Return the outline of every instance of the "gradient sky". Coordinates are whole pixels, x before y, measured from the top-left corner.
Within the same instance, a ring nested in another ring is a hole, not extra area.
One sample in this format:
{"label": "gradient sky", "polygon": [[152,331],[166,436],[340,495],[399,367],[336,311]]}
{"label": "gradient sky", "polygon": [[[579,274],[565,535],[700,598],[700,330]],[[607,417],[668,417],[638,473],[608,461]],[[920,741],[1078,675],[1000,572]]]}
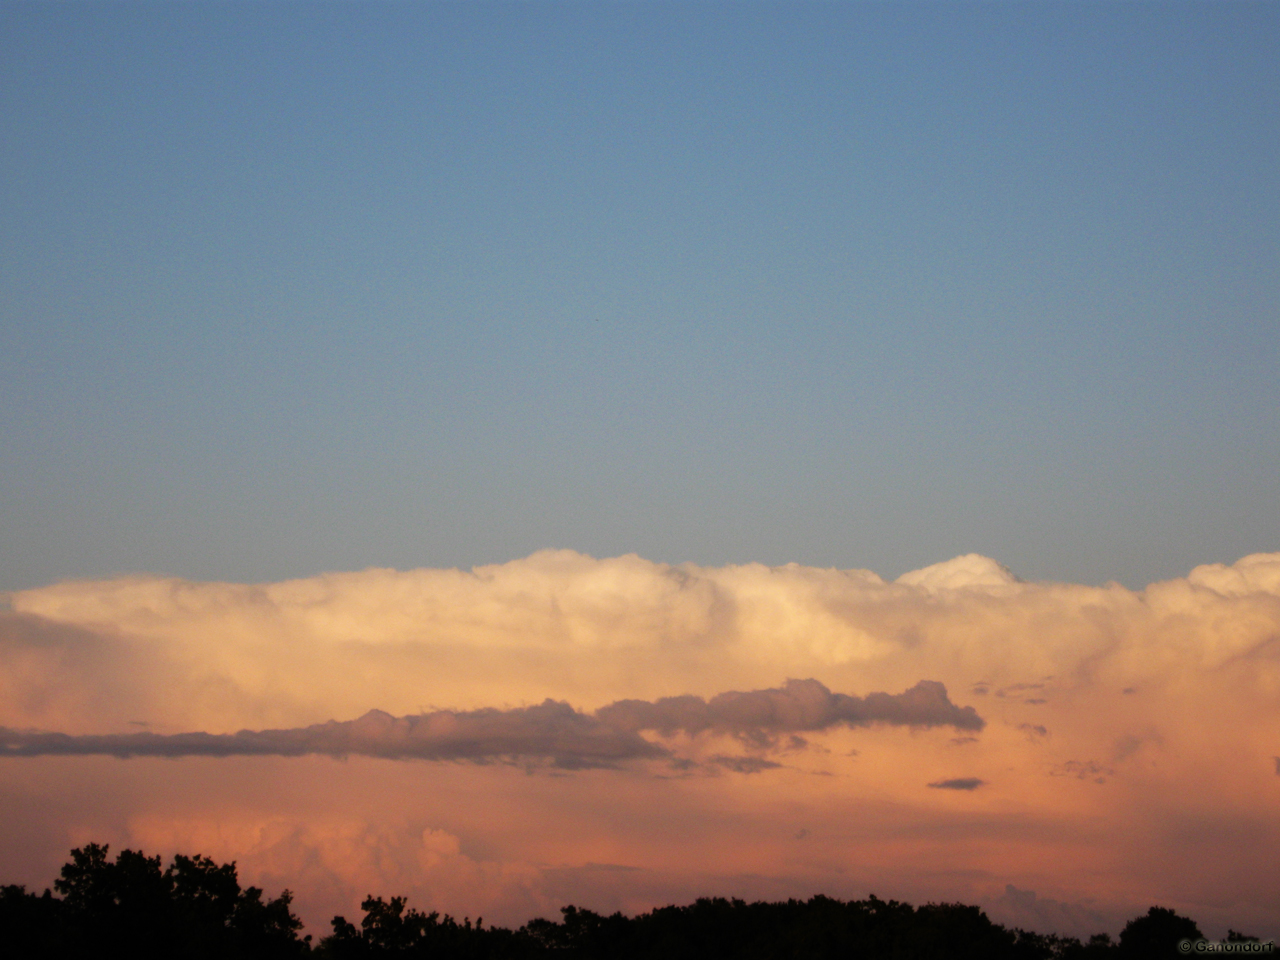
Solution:
{"label": "gradient sky", "polygon": [[472,567],[555,547],[665,561],[798,563],[899,573],[970,551],[996,557],[1025,578],[1140,586],[1280,543],[1279,470],[1280,13],[1274,4],[204,4],[4,4],[0,21],[0,590],[139,570],[244,583],[377,566]]}

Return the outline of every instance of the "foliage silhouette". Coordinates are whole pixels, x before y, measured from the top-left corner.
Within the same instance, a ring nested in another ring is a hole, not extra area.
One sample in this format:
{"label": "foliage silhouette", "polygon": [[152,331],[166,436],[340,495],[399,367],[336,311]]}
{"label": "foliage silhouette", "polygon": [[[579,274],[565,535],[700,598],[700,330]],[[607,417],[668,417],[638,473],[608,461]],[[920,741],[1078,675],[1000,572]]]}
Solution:
{"label": "foliage silhouette", "polygon": [[521,929],[553,956],[567,958],[662,958],[666,960],[689,958],[856,958],[860,957],[917,958],[1010,958],[1014,960],[1048,958],[1083,958],[1108,955],[1108,951],[1085,947],[1076,940],[1007,929],[990,921],[979,908],[960,904],[930,904],[915,908],[908,904],[875,898],[846,902],[818,895],[810,900],[747,904],[742,900],[702,899],[687,907],[663,907],[630,920],[617,913],[607,918],[572,907],[563,908],[563,922],[534,920]]}
{"label": "foliage silhouette", "polygon": [[106,845],[91,844],[74,850],[53,886],[64,898],[54,898],[48,890],[39,898],[20,887],[5,887],[0,902],[0,942],[20,943],[19,957],[41,958],[125,955],[141,960],[179,958],[194,960],[265,960],[306,955],[310,944],[297,936],[302,922],[290,911],[291,895],[286,889],[278,898],[266,900],[258,887],[240,888],[234,863],[219,865],[207,857],[176,856],[169,868],[161,870],[161,859],[130,850],[121,851],[112,862]]}
{"label": "foliage silhouette", "polygon": [[484,960],[488,958],[521,958],[541,955],[532,941],[521,933],[501,928],[485,928],[481,918],[473,925],[468,917],[460,924],[447,914],[442,919],[437,912],[424,914],[412,909],[405,911],[406,899],[394,896],[390,901],[369,897],[361,904],[365,914],[359,931],[341,915],[332,918],[333,934],[321,940],[318,951],[321,956],[338,960],[360,960],[377,957],[406,957],[459,958],[463,960]]}
{"label": "foliage silhouette", "polygon": [[1181,940],[1195,941],[1203,938],[1203,934],[1192,920],[1180,916],[1170,909],[1153,906],[1145,916],[1131,920],[1120,934],[1119,943],[1120,956],[1126,960],[1154,960],[1179,954],[1178,945]]}
{"label": "foliage silhouette", "polygon": [[1229,942],[1261,942],[1259,937],[1244,934],[1229,928],[1226,940]]}
{"label": "foliage silhouette", "polygon": [[[0,887],[0,954],[20,960],[52,960],[123,956],[145,960],[268,960],[313,956],[320,960],[376,960],[380,958],[458,960],[770,960],[886,958],[890,960],[1120,960],[1175,956],[1179,940],[1202,938],[1196,923],[1158,906],[1127,924],[1116,943],[1105,933],[1087,940],[1009,929],[990,920],[978,907],[955,903],[912,905],[873,896],[858,902],[822,897],[771,903],[707,897],[685,906],[664,906],[634,917],[600,914],[573,906],[562,907],[560,921],[537,918],[514,931],[409,908],[404,897],[367,897],[359,927],[339,915],[332,920],[332,932],[313,947],[292,910],[289,890],[269,900],[258,887],[240,887],[235,863],[219,864],[206,857],[179,855],[162,871],[160,857],[125,849],[112,861],[107,847],[93,844],[73,850],[52,890],[36,896],[20,886]],[[1254,939],[1232,931],[1229,939]]]}

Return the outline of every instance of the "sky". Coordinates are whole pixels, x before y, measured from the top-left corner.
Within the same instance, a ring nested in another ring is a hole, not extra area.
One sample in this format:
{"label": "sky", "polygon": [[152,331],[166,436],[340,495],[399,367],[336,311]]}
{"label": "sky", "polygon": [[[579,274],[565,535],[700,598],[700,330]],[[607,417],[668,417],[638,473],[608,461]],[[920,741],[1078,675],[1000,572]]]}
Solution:
{"label": "sky", "polygon": [[311,930],[372,891],[514,924],[567,903],[632,910],[707,894],[886,896],[980,902],[1000,921],[1077,934],[1112,929],[1160,898],[1203,923],[1279,934],[1273,812],[1279,788],[1280,408],[1280,10],[1266,3],[0,3],[0,28],[0,710],[0,855],[16,881],[46,886],[71,845],[93,840],[236,859],[255,881],[295,889]]}
{"label": "sky", "polygon": [[148,572],[259,582],[369,566],[470,568],[556,547],[675,563],[789,562],[900,573],[972,551],[998,558],[1025,578],[1141,587],[1206,562],[1229,562],[1277,543],[1277,307],[1280,20],[1273,4],[0,4],[0,327],[1,331],[0,589],[29,588],[63,578]]}

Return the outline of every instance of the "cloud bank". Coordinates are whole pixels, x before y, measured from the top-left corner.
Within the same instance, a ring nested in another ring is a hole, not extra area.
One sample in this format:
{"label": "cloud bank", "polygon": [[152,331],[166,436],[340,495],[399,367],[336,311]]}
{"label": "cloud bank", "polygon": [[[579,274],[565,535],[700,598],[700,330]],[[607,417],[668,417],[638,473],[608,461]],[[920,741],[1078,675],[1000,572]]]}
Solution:
{"label": "cloud bank", "polygon": [[[977,901],[1014,923],[1039,915],[1120,922],[1156,902],[1193,915],[1206,927],[1280,935],[1280,864],[1267,852],[1280,847],[1280,554],[1258,554],[1140,589],[1022,582],[993,560],[969,555],[888,581],[869,571],[747,565],[712,568],[554,551],[476,570],[369,570],[266,585],[198,583],[154,576],[66,583],[11,594],[0,618],[0,815],[16,827],[0,839],[0,859],[20,873],[0,880],[46,885],[74,842],[165,844],[240,861],[249,880],[293,887],[320,923],[329,908],[351,913],[368,892],[430,897],[419,905],[517,922],[568,899],[599,909],[632,909],[711,892],[749,896],[866,895]],[[343,858],[366,842],[382,853]]]}
{"label": "cloud bank", "polygon": [[[571,769],[613,765],[620,761],[669,757],[671,751],[640,736],[640,731],[695,735],[710,731],[728,732],[754,745],[772,745],[779,734],[822,731],[835,726],[894,725],[916,727],[952,726],[959,730],[980,730],[985,724],[972,708],[953,705],[942,684],[925,680],[901,694],[873,693],[864,699],[832,692],[816,680],[790,680],[780,689],[722,693],[709,702],[695,696],[669,697],[653,703],[633,699],[611,704],[589,715],[550,698],[539,705],[505,710],[443,711],[397,718],[376,709],[353,721],[331,721],[302,728],[215,734],[200,732],[164,735],[149,732],[73,736],[58,732],[19,731],[0,728],[0,756],[20,757],[105,755],[131,757],[359,755],[395,759],[487,761],[524,758],[551,759],[559,767]],[[775,764],[753,758],[716,758],[731,769],[756,771]]]}

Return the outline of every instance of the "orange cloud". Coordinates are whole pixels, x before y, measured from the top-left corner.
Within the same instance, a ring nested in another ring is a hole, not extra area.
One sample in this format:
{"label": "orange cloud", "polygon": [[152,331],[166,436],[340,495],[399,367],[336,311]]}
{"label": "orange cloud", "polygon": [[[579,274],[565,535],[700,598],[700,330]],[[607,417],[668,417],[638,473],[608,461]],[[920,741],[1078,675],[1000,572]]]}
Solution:
{"label": "orange cloud", "polygon": [[[1194,916],[1207,931],[1228,925],[1273,937],[1280,904],[1275,805],[1280,799],[1280,555],[1255,555],[1144,589],[1019,582],[995,562],[970,555],[886,582],[872,572],[750,565],[709,569],[551,552],[476,571],[369,571],[257,586],[141,578],[61,584],[12,594],[0,622],[0,720],[15,745],[54,732],[81,744],[166,743],[187,732],[234,738],[239,730],[297,731],[360,717],[377,708],[397,717],[494,716],[524,722],[550,698],[565,719],[637,749],[639,761],[616,769],[301,756],[162,759],[59,756],[1,758],[0,815],[23,827],[0,842],[16,881],[47,884],[70,844],[92,839],[238,858],[251,881],[295,887],[314,927],[368,893],[409,893],[419,906],[514,923],[571,899],[596,909],[635,908],[703,894],[883,896],[981,901],[1001,920],[1093,933],[1157,902]],[[986,723],[850,725],[837,691],[855,691],[859,708],[915,690],[921,699]]]}

